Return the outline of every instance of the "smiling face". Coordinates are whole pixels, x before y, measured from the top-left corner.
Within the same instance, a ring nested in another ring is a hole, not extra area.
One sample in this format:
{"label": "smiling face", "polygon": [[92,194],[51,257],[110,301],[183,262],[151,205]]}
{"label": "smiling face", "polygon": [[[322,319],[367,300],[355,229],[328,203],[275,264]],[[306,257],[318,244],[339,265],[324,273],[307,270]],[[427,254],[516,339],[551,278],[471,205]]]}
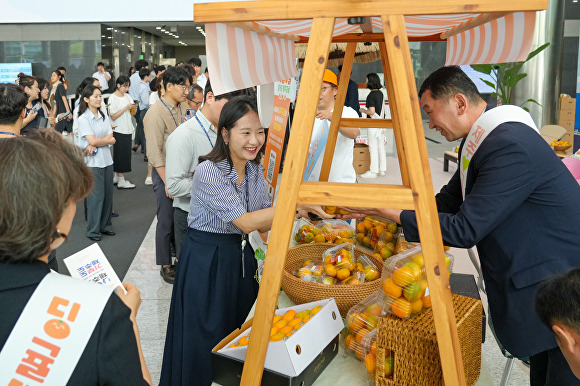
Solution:
{"label": "smiling face", "polygon": [[52,83],[56,82],[59,78],[58,74],[56,72],[52,72],[50,80],[51,84]]}
{"label": "smiling face", "polygon": [[265,133],[257,113],[253,111],[250,111],[239,119],[229,132],[223,127],[222,132],[224,140],[228,145],[231,157],[234,164],[244,164],[248,161],[256,158],[265,141]]}
{"label": "smiling face", "polygon": [[50,91],[48,88],[49,87],[44,87],[44,89],[40,91],[40,95],[42,100],[47,100],[49,99],[49,95]]}
{"label": "smiling face", "polygon": [[30,87],[25,87],[25,91],[28,95],[29,96],[29,100],[32,101],[38,99],[39,94],[40,92],[37,81],[34,81],[33,85]]}
{"label": "smiling face", "polygon": [[426,90],[421,97],[422,108],[429,118],[429,128],[438,131],[450,142],[464,137],[469,133],[470,126],[465,127],[461,120],[461,116],[458,111],[459,107],[457,98],[458,94],[448,99],[444,98],[440,99],[434,99],[430,90]]}
{"label": "smiling face", "polygon": [[101,92],[99,89],[95,89],[92,94],[89,98],[83,97],[84,101],[88,104],[89,109],[94,112],[95,111],[100,108],[102,100]]}

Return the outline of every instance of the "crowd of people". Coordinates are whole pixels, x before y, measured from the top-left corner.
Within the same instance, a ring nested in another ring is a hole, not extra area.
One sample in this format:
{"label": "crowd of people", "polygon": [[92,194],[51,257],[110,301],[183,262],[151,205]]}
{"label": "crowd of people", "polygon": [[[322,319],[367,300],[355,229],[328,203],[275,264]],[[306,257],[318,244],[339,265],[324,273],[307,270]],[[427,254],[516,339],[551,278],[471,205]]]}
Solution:
{"label": "crowd of people", "polygon": [[[151,170],[145,183],[154,186],[157,220],[155,239],[156,259],[163,280],[173,285],[160,385],[212,384],[211,348],[244,322],[257,297],[256,262],[247,234],[271,229],[275,209],[268,195],[261,164],[266,136],[258,115],[256,91],[252,88],[216,95],[198,57],[180,65],[150,71],[148,61],[137,60],[133,74],[118,76],[107,107],[103,102],[103,82],[111,81],[101,62],[96,73],[78,85],[73,111],[66,101],[65,75],[56,69],[50,82],[21,74],[18,85],[0,83],[0,186],[7,187],[0,190],[0,300],[8,307],[0,323],[0,347],[10,346],[9,333],[21,329],[17,320],[48,274],[55,249],[67,239],[78,200],[86,199],[87,237],[96,241],[115,234],[112,225],[114,182],[120,190],[135,187],[124,175],[130,172],[132,152],[141,151]],[[451,141],[462,139],[461,150],[477,125],[489,130],[489,136],[471,148],[470,161],[463,177],[459,169],[436,197],[444,244],[463,248],[478,247],[495,332],[501,344],[518,357],[530,356],[532,385],[578,385],[580,354],[579,279],[577,269],[580,233],[574,222],[580,215],[579,184],[536,132],[534,123],[520,110],[488,107],[469,78],[456,66],[438,69],[422,84],[419,95],[430,126]],[[125,282],[126,294],[102,292],[104,301],[85,349],[71,370],[70,384],[83,377],[83,384],[106,380],[115,384],[151,384],[151,380],[143,356],[135,317],[141,300],[138,289]],[[355,118],[360,114],[381,115],[380,81],[375,73],[367,75],[367,87],[372,90],[365,110],[335,105],[339,78],[328,68],[324,73],[312,135],[305,180],[319,180],[324,146],[334,109],[340,107],[342,117]],[[356,183],[351,153],[360,128],[340,127],[328,181]],[[415,213],[392,208],[347,208],[351,218],[368,214],[379,215],[403,225],[408,241],[420,241]],[[322,218],[331,218],[318,206],[297,206],[299,214],[312,213]],[[61,121],[71,121],[74,146],[58,135],[68,126]],[[376,175],[384,171],[383,160],[377,159]],[[538,253],[538,245],[549,246],[549,252]]]}

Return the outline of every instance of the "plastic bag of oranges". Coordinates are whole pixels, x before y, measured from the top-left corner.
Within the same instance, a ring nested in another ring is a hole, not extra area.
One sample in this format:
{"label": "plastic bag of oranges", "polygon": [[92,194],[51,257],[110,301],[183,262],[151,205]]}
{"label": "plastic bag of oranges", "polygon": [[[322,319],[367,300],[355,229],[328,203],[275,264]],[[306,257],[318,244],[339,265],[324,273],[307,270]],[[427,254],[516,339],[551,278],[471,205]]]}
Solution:
{"label": "plastic bag of oranges", "polygon": [[380,217],[368,216],[357,221],[356,230],[357,234],[356,238],[358,243],[366,247],[370,248],[384,260],[385,260],[393,254],[395,246],[395,241],[399,228],[395,223]]}
{"label": "plastic bag of oranges", "polygon": [[302,265],[302,267],[293,272],[294,276],[306,281],[310,282],[323,283],[323,279],[324,269],[323,261],[319,260],[305,260]]}
{"label": "plastic bag of oranges", "polygon": [[384,297],[379,290],[364,299],[350,309],[347,314],[346,321],[347,328],[344,336],[344,340],[341,339],[341,344],[344,344],[344,352],[354,356],[363,362],[365,357],[365,353],[363,341],[364,337],[375,330],[378,322],[378,318],[384,315]]}
{"label": "plastic bag of oranges", "polygon": [[322,220],[319,224],[321,233],[324,237],[326,243],[341,244],[348,242],[355,244],[355,235],[354,230],[346,221],[342,220],[334,219],[328,220]]}
{"label": "plastic bag of oranges", "polygon": [[293,234],[294,232],[293,241],[297,244],[304,244],[311,243],[316,241],[317,237],[320,238],[321,232],[316,226],[304,218],[300,218],[295,222],[294,229]]}
{"label": "plastic bag of oranges", "polygon": [[365,283],[364,266],[358,263],[354,253],[354,245],[351,243],[345,243],[328,249],[322,253],[322,257],[324,266],[324,274],[337,280],[338,284],[344,284],[353,285]]}
{"label": "plastic bag of oranges", "polygon": [[[425,271],[425,266],[421,246],[419,245],[408,250],[404,251],[390,259],[383,267],[381,287],[384,295],[384,311],[395,315],[402,319],[407,319],[412,315],[417,314],[425,308],[431,307],[431,303]],[[446,254],[445,258],[449,272],[451,272],[453,258],[451,254]]]}
{"label": "plastic bag of oranges", "polygon": [[[362,349],[363,349],[362,362],[370,381],[374,383],[375,382],[375,378],[377,362],[377,330],[375,329],[364,336],[361,341]],[[385,358],[383,368],[383,376],[388,379],[392,379],[394,371],[394,351],[385,348],[384,352]]]}

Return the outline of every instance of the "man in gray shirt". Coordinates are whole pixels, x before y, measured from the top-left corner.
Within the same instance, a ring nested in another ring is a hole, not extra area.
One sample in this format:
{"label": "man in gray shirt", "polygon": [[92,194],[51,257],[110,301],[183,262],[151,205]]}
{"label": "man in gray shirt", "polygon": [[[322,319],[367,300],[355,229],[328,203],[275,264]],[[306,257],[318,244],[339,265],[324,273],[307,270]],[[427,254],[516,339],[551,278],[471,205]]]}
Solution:
{"label": "man in gray shirt", "polygon": [[174,197],[173,203],[174,211],[174,230],[176,249],[178,258],[187,233],[187,218],[190,208],[190,200],[192,188],[193,174],[198,164],[198,157],[208,154],[214,146],[217,136],[217,127],[221,111],[226,102],[237,95],[246,95],[251,92],[244,90],[240,90],[216,96],[212,91],[210,82],[208,81],[205,88],[204,106],[198,111],[196,115],[180,125],[169,136],[166,143],[166,182],[167,192]]}

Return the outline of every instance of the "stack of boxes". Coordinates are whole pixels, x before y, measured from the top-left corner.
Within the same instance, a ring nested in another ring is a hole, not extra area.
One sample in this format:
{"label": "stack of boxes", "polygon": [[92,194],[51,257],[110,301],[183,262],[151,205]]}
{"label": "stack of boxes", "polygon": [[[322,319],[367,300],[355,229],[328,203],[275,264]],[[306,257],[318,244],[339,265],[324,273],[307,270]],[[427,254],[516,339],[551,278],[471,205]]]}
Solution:
{"label": "stack of boxes", "polygon": [[368,145],[361,143],[355,143],[354,147],[353,156],[353,166],[357,174],[362,174],[370,169],[370,156],[369,149]]}
{"label": "stack of boxes", "polygon": [[562,138],[563,141],[567,141],[573,146],[574,134],[575,115],[576,105],[576,98],[560,98],[560,102],[558,118],[558,125],[564,127],[569,133]]}

